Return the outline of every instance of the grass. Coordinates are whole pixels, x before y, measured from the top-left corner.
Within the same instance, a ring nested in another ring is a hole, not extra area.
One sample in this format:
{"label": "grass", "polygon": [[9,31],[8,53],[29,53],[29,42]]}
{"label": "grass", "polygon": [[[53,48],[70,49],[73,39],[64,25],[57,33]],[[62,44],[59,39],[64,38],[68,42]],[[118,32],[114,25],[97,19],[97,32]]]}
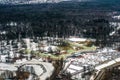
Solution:
{"label": "grass", "polygon": [[[43,52],[45,53],[35,52],[35,53],[37,56],[45,58],[50,57],[51,57],[51,58],[56,60],[57,59],[64,58],[64,59],[68,56],[69,56],[74,53],[76,52],[83,51],[89,51],[94,50],[97,48],[94,46],[89,47],[84,45],[85,44],[82,45],[78,43],[76,43],[68,42],[68,45],[66,46],[58,46],[61,52],[63,50],[67,52],[67,54],[62,54],[56,55],[48,53]],[[80,50],[76,50],[72,48],[74,47],[81,47],[81,49]],[[25,54],[26,52],[27,54],[31,52],[29,50],[25,50]]]}
{"label": "grass", "polygon": [[[42,57],[48,57],[49,56],[53,59],[58,59],[63,58],[64,59],[68,56],[69,56],[74,53],[77,52],[77,51],[71,48],[67,50],[67,54],[56,55],[47,53],[39,53],[39,56]],[[89,47],[83,46],[84,49],[78,50],[81,51],[88,51],[95,50],[97,48],[95,46]]]}

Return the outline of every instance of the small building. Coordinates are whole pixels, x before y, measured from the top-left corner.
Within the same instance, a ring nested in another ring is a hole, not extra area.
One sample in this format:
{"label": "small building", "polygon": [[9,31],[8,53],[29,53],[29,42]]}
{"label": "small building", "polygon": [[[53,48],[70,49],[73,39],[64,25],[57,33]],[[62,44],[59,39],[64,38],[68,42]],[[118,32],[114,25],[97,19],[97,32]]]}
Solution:
{"label": "small building", "polygon": [[89,42],[87,41],[91,42],[95,42],[96,40],[95,39],[83,38],[77,38],[74,37],[67,39],[72,42],[82,43]]}
{"label": "small building", "polygon": [[25,44],[23,44],[27,46],[25,47],[28,49],[30,49],[30,39],[28,38],[24,38],[23,41]]}
{"label": "small building", "polygon": [[7,80],[11,79],[16,76],[17,67],[16,67],[13,65],[4,63],[0,63],[0,80],[6,80],[7,78]]}
{"label": "small building", "polygon": [[68,40],[72,42],[86,42],[88,40],[85,38],[69,38]]}
{"label": "small building", "polygon": [[57,52],[59,50],[57,46],[45,46],[44,49],[44,51],[49,52]]}

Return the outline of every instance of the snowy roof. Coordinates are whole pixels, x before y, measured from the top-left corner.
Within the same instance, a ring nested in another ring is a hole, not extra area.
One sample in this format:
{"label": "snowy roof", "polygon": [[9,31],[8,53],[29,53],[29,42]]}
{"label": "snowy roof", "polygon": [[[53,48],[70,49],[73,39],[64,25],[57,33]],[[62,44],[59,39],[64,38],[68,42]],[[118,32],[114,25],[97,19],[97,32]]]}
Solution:
{"label": "snowy roof", "polygon": [[[29,61],[27,61],[22,63],[21,65],[31,65],[34,67],[35,71],[35,72],[38,76],[40,79],[41,80],[45,80],[51,76],[54,70],[54,66],[50,63],[44,62],[40,62],[39,60],[33,59]],[[43,65],[46,70],[46,72],[44,72],[40,77],[39,74],[41,74],[43,72],[42,68],[38,66],[35,65],[38,65],[39,64]],[[33,65],[34,65],[35,66],[33,66]]]}
{"label": "snowy roof", "polygon": [[6,70],[13,71],[17,71],[17,67],[16,67],[13,65],[4,63],[0,63],[0,70]]}
{"label": "snowy roof", "polygon": [[69,38],[70,41],[77,42],[83,42],[87,40],[86,38]]}
{"label": "snowy roof", "polygon": [[52,51],[57,51],[58,49],[58,47],[56,46],[48,46],[44,47],[45,52],[46,51],[49,51],[50,48]]}
{"label": "snowy roof", "polygon": [[83,68],[84,67],[73,65],[72,64],[68,67],[75,70],[82,70]]}

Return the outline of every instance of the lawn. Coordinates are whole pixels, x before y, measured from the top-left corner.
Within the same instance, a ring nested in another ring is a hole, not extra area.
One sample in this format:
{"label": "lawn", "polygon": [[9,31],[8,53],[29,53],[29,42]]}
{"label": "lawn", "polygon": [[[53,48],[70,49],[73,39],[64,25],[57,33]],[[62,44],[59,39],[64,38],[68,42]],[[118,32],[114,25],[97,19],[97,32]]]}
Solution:
{"label": "lawn", "polygon": [[[57,59],[64,58],[64,60],[67,56],[71,56],[69,55],[76,53],[74,52],[85,51],[91,51],[96,50],[96,46],[94,46],[88,47],[84,45],[82,46],[78,44],[74,44],[70,43],[70,45],[65,47],[60,47],[59,46],[60,50],[64,50],[68,53],[66,54],[54,55],[55,54],[45,53],[39,53],[39,56],[42,57],[48,57],[49,56],[53,59]],[[72,47],[74,46],[78,46],[79,48],[79,46],[83,48],[83,49],[78,50],[74,50]]]}
{"label": "lawn", "polygon": [[[66,53],[64,54],[60,54],[56,55],[51,53],[44,52],[42,53],[38,51],[34,52],[36,55],[36,56],[40,57],[45,58],[49,57],[53,59],[59,59],[64,58],[64,60],[67,56],[71,56],[69,55],[76,53],[74,52],[78,52],[82,51],[80,52],[87,51],[91,51],[96,50],[96,46],[94,46],[94,45],[89,47],[83,44],[84,45],[82,45],[78,43],[67,42],[67,46],[58,46],[59,50],[62,51],[66,51]],[[24,50],[26,51],[22,51],[28,54],[29,53],[31,52],[28,50]],[[77,50],[73,49],[73,47],[78,47],[81,49]]]}

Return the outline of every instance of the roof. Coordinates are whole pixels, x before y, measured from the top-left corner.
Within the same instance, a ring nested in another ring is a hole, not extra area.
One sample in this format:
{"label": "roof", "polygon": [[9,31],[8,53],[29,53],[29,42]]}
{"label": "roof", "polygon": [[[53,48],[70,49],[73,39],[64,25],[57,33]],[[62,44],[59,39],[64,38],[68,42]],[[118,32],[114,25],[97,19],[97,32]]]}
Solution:
{"label": "roof", "polygon": [[87,40],[86,38],[69,38],[70,41],[77,42],[83,42]]}
{"label": "roof", "polygon": [[17,71],[17,67],[16,67],[13,65],[4,63],[0,63],[0,70],[6,70],[13,71]]}

